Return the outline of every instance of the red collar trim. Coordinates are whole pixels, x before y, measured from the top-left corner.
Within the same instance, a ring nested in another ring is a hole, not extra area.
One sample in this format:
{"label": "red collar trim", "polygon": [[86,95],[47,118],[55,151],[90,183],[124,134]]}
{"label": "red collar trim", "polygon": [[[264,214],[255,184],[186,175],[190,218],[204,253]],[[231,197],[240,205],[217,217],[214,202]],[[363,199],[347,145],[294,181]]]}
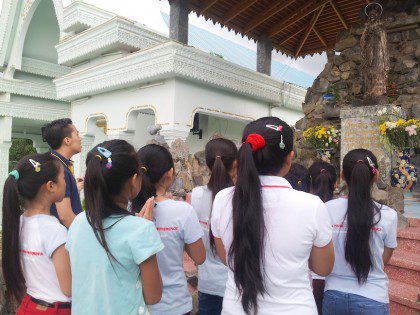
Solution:
{"label": "red collar trim", "polygon": [[274,185],[263,185],[260,187],[265,188],[284,188],[289,189],[292,188],[288,186]]}

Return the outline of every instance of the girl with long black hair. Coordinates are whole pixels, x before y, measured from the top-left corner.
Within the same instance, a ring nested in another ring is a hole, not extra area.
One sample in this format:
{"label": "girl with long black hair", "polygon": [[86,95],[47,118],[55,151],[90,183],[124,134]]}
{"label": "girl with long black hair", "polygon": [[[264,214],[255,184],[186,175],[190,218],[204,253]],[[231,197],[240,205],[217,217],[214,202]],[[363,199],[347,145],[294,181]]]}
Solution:
{"label": "girl with long black hair", "polygon": [[146,305],[156,304],[160,299],[162,292],[162,282],[155,254],[164,248],[154,225],[150,220],[154,204],[153,198],[147,201],[142,212],[144,218],[132,215],[127,209],[128,202],[138,195],[142,186],[139,160],[133,146],[123,140],[111,140],[100,144],[88,153],[84,190],[86,211],[77,216],[70,227],[66,247],[70,254],[73,279],[73,314],[96,314],[121,315],[148,314]]}
{"label": "girl with long black hair", "polygon": [[[333,199],[334,195],[334,191],[336,187],[337,183],[337,174],[335,169],[333,165],[324,161],[317,161],[311,165],[309,169],[309,173],[311,178],[311,184],[310,193],[311,193],[319,197],[324,203],[329,201]],[[325,278],[318,275],[312,272],[311,274],[312,280],[313,292],[319,315],[323,314],[322,313],[322,308],[325,285]]]}
{"label": "girl with long black hair", "polygon": [[397,214],[395,210],[373,201],[371,194],[372,184],[378,179],[378,162],[373,153],[364,149],[356,149],[347,153],[343,160],[342,178],[346,181],[348,188],[348,196],[330,201],[326,203],[333,225],[333,237],[335,254],[336,258],[333,271],[326,279],[325,292],[323,304],[323,314],[367,314],[376,315],[389,314],[388,277],[384,271],[384,267],[392,256],[393,249],[397,247]]}
{"label": "girl with long black hair", "polygon": [[194,209],[186,202],[173,200],[168,197],[167,193],[174,180],[174,164],[170,152],[162,146],[150,144],[141,148],[137,153],[142,165],[141,169],[143,173],[143,186],[141,192],[133,202],[132,209],[136,212],[143,207],[149,198],[154,197],[156,204],[154,211],[154,220],[157,229],[165,246],[164,250],[158,253],[157,258],[163,282],[163,292],[161,301],[149,308],[153,315],[175,315],[188,314],[192,309],[192,299],[188,289],[186,278],[183,269],[183,257],[184,249],[196,264],[201,265],[205,260],[205,251],[202,239],[203,234]]}
{"label": "girl with long black hair", "polygon": [[200,315],[220,315],[222,310],[222,305],[227,279],[227,267],[222,263],[215,250],[214,239],[210,225],[212,204],[215,196],[218,192],[233,185],[236,179],[237,161],[237,147],[233,142],[227,139],[219,138],[210,141],[206,144],[205,153],[206,163],[211,172],[208,185],[193,188],[191,199],[191,204],[196,211],[202,228],[204,233],[204,243],[206,250],[206,261],[198,267],[198,277],[199,311]]}
{"label": "girl with long black hair", "polygon": [[309,167],[309,171],[312,181],[310,193],[318,196],[324,203],[329,201],[333,198],[334,194],[334,190],[336,186],[337,182],[337,173],[333,165],[324,161],[317,161]]}
{"label": "girl with long black hair", "polygon": [[66,186],[64,178],[64,168],[50,153],[29,155],[21,159],[14,170],[9,175],[4,184],[2,214],[2,268],[6,289],[6,294],[20,303],[17,313],[19,315],[30,314],[52,314],[71,315],[71,275],[69,255],[64,246],[67,238],[67,230],[50,212],[50,208],[53,203],[61,202],[65,195]]}
{"label": "girl with long black hair", "polygon": [[250,123],[245,127],[242,138],[243,144],[239,150],[237,179],[235,187],[224,189],[216,195],[213,206],[211,225],[217,251],[221,260],[225,262],[229,268],[222,314],[230,315],[247,314],[288,314],[295,315],[318,314],[309,281],[309,268],[321,275],[328,275],[333,267],[334,255],[331,234],[331,224],[324,203],[317,197],[304,192],[291,189],[291,185],[283,177],[289,171],[293,154],[293,131],[285,122],[275,117],[265,117]]}

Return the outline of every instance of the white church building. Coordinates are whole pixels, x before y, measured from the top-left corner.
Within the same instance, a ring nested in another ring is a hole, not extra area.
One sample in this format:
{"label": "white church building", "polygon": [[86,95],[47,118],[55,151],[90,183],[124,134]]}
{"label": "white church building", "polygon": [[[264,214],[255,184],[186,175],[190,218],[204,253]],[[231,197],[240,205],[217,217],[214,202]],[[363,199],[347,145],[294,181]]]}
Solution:
{"label": "white church building", "polygon": [[48,150],[40,135],[41,126],[47,122],[59,118],[70,117],[83,136],[83,151],[76,159],[76,173],[82,173],[86,153],[97,143],[106,139],[125,139],[134,145],[137,149],[153,137],[147,130],[148,126],[161,125],[160,135],[169,143],[177,138],[185,139],[192,153],[201,150],[214,133],[239,141],[244,124],[262,116],[275,115],[292,125],[303,116],[301,109],[306,89],[248,69],[188,45],[183,44],[140,24],[80,1],[74,1],[64,9],[61,0],[3,0],[0,23],[0,188],[8,173],[9,151],[12,138],[30,138],[39,153]]}

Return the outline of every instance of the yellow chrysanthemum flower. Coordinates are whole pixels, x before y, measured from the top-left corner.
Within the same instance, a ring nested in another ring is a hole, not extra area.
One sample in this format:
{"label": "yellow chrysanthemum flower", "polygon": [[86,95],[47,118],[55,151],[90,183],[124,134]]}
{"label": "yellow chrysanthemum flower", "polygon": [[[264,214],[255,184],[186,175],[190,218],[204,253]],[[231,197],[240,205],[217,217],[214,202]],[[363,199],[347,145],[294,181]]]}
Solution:
{"label": "yellow chrysanthemum flower", "polygon": [[381,135],[385,135],[386,133],[386,124],[385,122],[381,124],[380,127],[380,131]]}

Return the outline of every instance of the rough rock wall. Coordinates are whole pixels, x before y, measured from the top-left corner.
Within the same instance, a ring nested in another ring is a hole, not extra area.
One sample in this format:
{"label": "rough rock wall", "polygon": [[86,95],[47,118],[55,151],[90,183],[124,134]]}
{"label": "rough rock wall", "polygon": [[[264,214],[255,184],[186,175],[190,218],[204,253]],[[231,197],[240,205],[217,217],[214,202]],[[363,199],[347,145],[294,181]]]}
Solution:
{"label": "rough rock wall", "polygon": [[[383,19],[388,31],[388,44],[390,60],[389,83],[395,84],[397,91],[390,90],[389,102],[400,106],[405,109],[409,116],[420,117],[420,89],[419,74],[420,46],[420,4],[413,0],[400,1],[391,0],[383,1],[384,9]],[[334,87],[339,97],[338,107],[349,106],[360,106],[363,95],[364,88],[359,69],[361,62],[360,38],[364,28],[364,24],[354,24],[351,28],[340,33],[339,39],[334,48],[335,52],[328,52],[328,61],[323,70],[308,90],[303,105],[305,116],[297,124],[297,128],[301,130],[326,122],[339,125],[339,111],[332,111],[325,108],[322,104],[322,94],[326,92],[328,88]]]}
{"label": "rough rock wall", "polygon": [[[327,52],[327,64],[307,92],[303,106],[305,117],[296,123],[297,161],[309,167],[316,159],[316,151],[302,142],[302,132],[307,128],[322,124],[333,125],[340,129],[340,109],[347,106],[361,106],[364,92],[364,85],[360,75],[361,56],[360,39],[364,29],[364,24],[353,24],[350,29],[341,32],[333,51]],[[419,71],[420,49],[420,2],[413,0],[398,1],[394,0],[380,1],[384,8],[383,20],[386,27],[390,60],[390,67],[388,85],[388,102],[403,107],[409,117],[420,118],[420,88]],[[388,187],[386,191],[376,188],[374,192],[376,199],[393,206],[399,210],[403,209],[401,190]],[[332,91],[338,97],[335,108],[327,106],[323,102],[322,94]],[[339,169],[340,152],[337,151],[331,162]]]}

